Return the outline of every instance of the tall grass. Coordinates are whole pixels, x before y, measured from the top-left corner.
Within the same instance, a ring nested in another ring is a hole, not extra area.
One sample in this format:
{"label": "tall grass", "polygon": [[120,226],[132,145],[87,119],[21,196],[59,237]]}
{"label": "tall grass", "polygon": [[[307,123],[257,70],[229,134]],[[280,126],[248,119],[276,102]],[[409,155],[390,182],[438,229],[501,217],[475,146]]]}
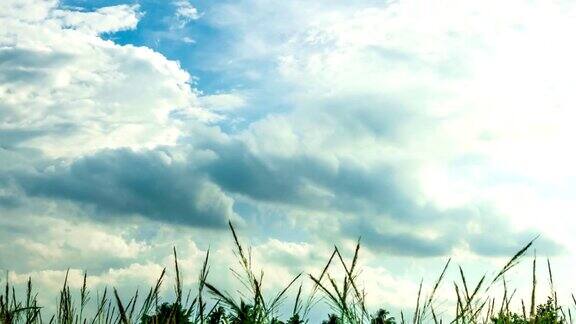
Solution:
{"label": "tall grass", "polygon": [[[528,301],[521,299],[521,309],[513,310],[510,306],[516,291],[509,292],[504,276],[522,259],[533,244],[534,240],[522,248],[490,279],[485,275],[473,284],[466,277],[463,269],[458,267],[458,279],[453,281],[455,308],[452,314],[444,309],[439,311],[438,292],[445,279],[452,260],[447,261],[428,293],[424,292],[422,280],[416,297],[414,309],[408,314],[402,312],[394,317],[383,307],[371,313],[366,303],[366,293],[358,280],[360,271],[358,263],[361,245],[358,240],[351,259],[348,262],[336,246],[319,274],[296,275],[281,290],[267,297],[263,290],[264,273],[254,271],[251,251],[242,245],[232,224],[230,228],[234,243],[234,251],[240,271],[231,270],[232,274],[244,288],[245,292],[232,294],[216,286],[210,277],[209,250],[205,257],[199,274],[197,290],[184,293],[181,274],[176,249],[173,250],[175,276],[173,301],[163,301],[160,295],[167,269],[162,270],[156,282],[142,297],[138,291],[129,297],[123,296],[114,288],[97,293],[94,299],[87,287],[87,273],[84,274],[78,298],[74,298],[68,283],[67,271],[58,298],[57,312],[48,318],[44,318],[30,279],[22,297],[17,296],[16,289],[9,283],[7,275],[3,291],[0,295],[0,323],[10,324],[16,323],[109,324],[155,323],[246,324],[297,324],[310,323],[311,310],[320,302],[325,302],[332,311],[322,323],[329,324],[456,323],[533,324],[572,323],[571,306],[559,306],[549,259],[547,265],[550,295],[544,304],[536,304],[536,256],[532,263],[531,295]],[[502,297],[497,301],[492,293],[501,281],[503,288]],[[337,266],[342,276],[337,278],[330,273]],[[303,289],[303,283],[310,283],[311,289]],[[576,307],[576,298],[572,295],[572,301]],[[288,301],[288,295],[294,296],[292,301]]]}

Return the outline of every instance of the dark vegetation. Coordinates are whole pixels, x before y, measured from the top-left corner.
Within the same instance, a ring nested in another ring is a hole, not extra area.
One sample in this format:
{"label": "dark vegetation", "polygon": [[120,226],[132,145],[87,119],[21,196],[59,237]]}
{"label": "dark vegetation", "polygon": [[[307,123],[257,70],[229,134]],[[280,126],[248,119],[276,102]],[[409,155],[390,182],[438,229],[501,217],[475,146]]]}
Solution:
{"label": "dark vegetation", "polygon": [[[528,301],[521,300],[522,309],[511,310],[510,305],[516,291],[510,293],[506,287],[505,274],[516,265],[532,245],[532,241],[515,254],[493,278],[483,277],[475,284],[468,283],[463,271],[459,268],[460,277],[453,284],[456,303],[454,314],[438,313],[436,294],[450,264],[449,259],[431,290],[426,296],[422,290],[422,282],[415,303],[414,311],[407,314],[402,312],[394,317],[384,308],[372,313],[366,308],[364,291],[358,284],[358,259],[360,247],[358,243],[351,261],[346,263],[338,247],[334,249],[325,266],[318,275],[309,274],[307,279],[301,274],[296,276],[283,289],[272,296],[265,298],[262,291],[263,273],[256,274],[252,268],[250,251],[243,248],[232,225],[230,225],[235,244],[235,251],[241,270],[233,273],[247,290],[248,294],[241,294],[238,299],[213,285],[209,279],[209,252],[207,252],[198,280],[198,289],[193,292],[183,293],[177,254],[174,248],[175,283],[174,288],[175,300],[170,302],[162,301],[159,294],[166,272],[164,268],[156,283],[142,298],[138,291],[128,300],[122,299],[115,289],[102,291],[93,301],[86,285],[86,273],[77,301],[72,298],[67,274],[58,299],[57,313],[45,319],[29,279],[23,298],[18,298],[15,288],[6,281],[3,291],[0,295],[0,323],[58,323],[67,324],[190,323],[213,324],[225,323],[236,324],[297,324],[308,323],[311,310],[320,301],[327,302],[332,311],[321,324],[332,324],[455,323],[533,324],[573,323],[570,307],[559,307],[553,285],[552,273],[548,262],[550,293],[546,303],[538,305],[535,300],[536,284],[536,260],[533,261],[532,293]],[[497,300],[488,294],[488,290],[500,281],[504,285],[503,297]],[[344,276],[338,281],[330,275],[328,269],[333,266],[342,266]],[[309,280],[313,288],[305,293],[301,285],[295,287],[302,279]],[[293,301],[287,301],[287,294],[291,288],[295,297]],[[290,313],[281,314],[279,308],[282,303]],[[88,304],[92,301],[92,307],[88,316]],[[576,299],[572,295],[572,300],[576,306]]]}

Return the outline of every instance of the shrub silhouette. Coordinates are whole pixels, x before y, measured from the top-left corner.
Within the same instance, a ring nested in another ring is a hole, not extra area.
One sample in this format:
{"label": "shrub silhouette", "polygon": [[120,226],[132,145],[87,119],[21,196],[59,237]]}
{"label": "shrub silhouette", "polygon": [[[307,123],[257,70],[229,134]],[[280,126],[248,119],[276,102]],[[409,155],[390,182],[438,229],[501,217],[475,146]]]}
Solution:
{"label": "shrub silhouette", "polygon": [[170,304],[166,302],[162,303],[153,315],[144,314],[141,319],[141,324],[167,324],[171,323],[178,324],[182,324],[191,323],[189,319],[190,315],[185,311],[179,303],[174,303]]}

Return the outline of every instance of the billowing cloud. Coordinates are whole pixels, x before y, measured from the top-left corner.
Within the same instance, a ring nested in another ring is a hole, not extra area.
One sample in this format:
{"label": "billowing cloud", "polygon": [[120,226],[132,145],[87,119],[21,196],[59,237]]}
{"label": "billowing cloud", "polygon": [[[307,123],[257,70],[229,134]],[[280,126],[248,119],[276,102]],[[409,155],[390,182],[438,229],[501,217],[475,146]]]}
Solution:
{"label": "billowing cloud", "polygon": [[[44,154],[56,157],[69,156],[96,151],[103,148],[130,147],[147,147],[174,142],[181,132],[179,124],[169,116],[175,111],[202,119],[189,74],[181,69],[177,62],[167,60],[164,56],[145,47],[122,46],[101,38],[98,34],[136,27],[139,15],[137,6],[119,6],[102,8],[93,12],[82,12],[58,9],[55,2],[46,3],[46,10],[35,14],[33,23],[28,23],[25,16],[12,14],[0,17],[3,28],[0,32],[0,124],[4,133],[2,146],[18,143],[22,146],[40,148]],[[26,11],[28,6],[17,1],[7,1],[7,11]]]}
{"label": "billowing cloud", "polygon": [[11,260],[10,264],[6,263],[1,264],[6,270],[22,272],[38,269],[66,270],[68,268],[82,268],[94,273],[100,273],[114,267],[125,266],[137,260],[137,256],[148,248],[146,244],[128,236],[129,228],[121,230],[114,230],[109,227],[85,222],[72,222],[35,211],[32,215],[23,214],[22,210],[16,211],[3,211],[1,232],[3,239],[0,243],[0,256],[2,260]]}

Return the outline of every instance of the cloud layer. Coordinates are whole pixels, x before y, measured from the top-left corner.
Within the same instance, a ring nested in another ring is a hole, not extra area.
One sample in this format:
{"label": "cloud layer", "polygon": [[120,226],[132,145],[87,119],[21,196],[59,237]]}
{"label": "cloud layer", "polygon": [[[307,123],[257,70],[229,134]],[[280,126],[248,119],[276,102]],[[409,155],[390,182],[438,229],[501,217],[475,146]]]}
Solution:
{"label": "cloud layer", "polygon": [[118,150],[114,151],[102,151],[95,155],[77,160],[72,165],[50,169],[40,173],[20,175],[17,180],[27,195],[65,199],[93,206],[100,217],[115,217],[119,215],[141,215],[157,221],[191,226],[208,227],[223,227],[228,221],[235,219],[232,207],[233,201],[216,186],[206,181],[201,173],[196,172],[192,166],[176,159],[168,152],[159,150],[151,152],[137,153],[127,150]]}

